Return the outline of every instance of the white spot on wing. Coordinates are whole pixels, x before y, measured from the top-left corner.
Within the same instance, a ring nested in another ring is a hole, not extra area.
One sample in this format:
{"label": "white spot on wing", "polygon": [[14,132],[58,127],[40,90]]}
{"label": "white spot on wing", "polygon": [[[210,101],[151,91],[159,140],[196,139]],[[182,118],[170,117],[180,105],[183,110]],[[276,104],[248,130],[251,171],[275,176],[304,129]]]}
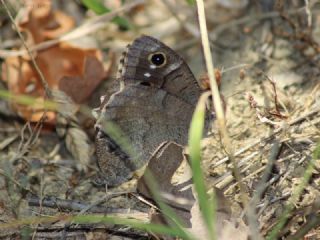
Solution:
{"label": "white spot on wing", "polygon": [[102,103],[105,99],[106,96],[101,96],[100,99],[100,103]]}
{"label": "white spot on wing", "polygon": [[150,67],[150,69],[155,69],[157,67],[155,65],[151,64]]}
{"label": "white spot on wing", "polygon": [[144,76],[148,78],[152,75],[151,74],[147,72],[148,73],[144,73]]}

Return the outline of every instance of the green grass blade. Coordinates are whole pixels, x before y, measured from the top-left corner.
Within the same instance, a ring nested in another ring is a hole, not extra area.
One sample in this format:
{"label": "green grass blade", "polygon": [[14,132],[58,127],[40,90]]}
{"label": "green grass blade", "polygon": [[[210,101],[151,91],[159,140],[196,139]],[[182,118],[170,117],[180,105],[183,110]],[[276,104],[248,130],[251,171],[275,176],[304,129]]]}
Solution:
{"label": "green grass blade", "polygon": [[[4,90],[0,89],[0,98],[4,99],[8,101],[12,101],[16,103],[25,105],[29,106],[33,106],[37,104],[39,104],[38,99],[34,97],[26,95],[15,95],[6,90]],[[58,106],[58,105],[56,102],[48,100],[43,100],[45,101],[41,102],[41,106],[46,109],[49,110],[57,110]]]}
{"label": "green grass blade", "polygon": [[147,223],[141,220],[125,218],[123,217],[108,216],[95,214],[90,214],[86,215],[75,215],[77,216],[69,215],[60,215],[45,217],[33,217],[15,220],[7,223],[0,223],[0,230],[4,230],[8,229],[24,227],[31,225],[42,224],[48,224],[53,223],[59,221],[67,222],[77,224],[95,224],[99,223],[106,224],[112,224],[123,225],[127,226],[144,231],[175,236],[185,239],[185,234],[177,229],[162,225],[156,224]]}
{"label": "green grass blade", "polygon": [[[83,5],[94,12],[99,15],[101,15],[105,13],[111,12],[111,9],[108,8],[104,6],[104,4],[100,1],[102,0],[82,0]],[[120,17],[116,17],[111,21],[113,22],[125,30],[131,29],[130,28],[130,26],[129,22],[125,19]]]}
{"label": "green grass blade", "polygon": [[175,213],[173,209],[165,203],[157,190],[159,187],[154,177],[147,169],[145,173],[144,172],[144,176],[147,180],[147,183],[153,197],[156,202],[160,208],[162,213],[163,214],[164,214],[169,222],[170,226],[176,230],[178,233],[179,231],[179,236],[183,236],[183,239],[187,239],[192,240],[196,238],[186,231],[183,227],[183,225],[180,219]]}
{"label": "green grass blade", "polygon": [[83,5],[85,5],[85,7],[93,11],[94,12],[99,15],[103,14],[107,12],[111,12],[109,11],[111,10],[104,6],[104,5],[101,0],[82,0]]}
{"label": "green grass blade", "polygon": [[194,5],[196,1],[194,0],[186,0],[189,5]]}
{"label": "green grass blade", "polygon": [[80,215],[72,218],[72,222],[75,223],[79,224],[92,223],[101,223],[112,224],[125,225],[136,229],[143,230],[149,232],[168,235],[172,236],[176,236],[185,239],[187,239],[185,233],[181,231],[177,228],[174,228],[158,224],[155,224],[147,223],[137,220],[126,218],[114,217],[110,216],[92,215]]}
{"label": "green grass blade", "polygon": [[289,203],[286,207],[278,222],[268,235],[266,239],[271,240],[278,239],[278,235],[284,227],[289,217],[291,212],[294,208],[300,197],[303,191],[307,185],[311,177],[314,170],[315,161],[320,159],[320,143],[318,143],[317,146],[314,151],[313,154],[312,158],[308,164],[300,183],[294,190],[292,195],[289,201]]}
{"label": "green grass blade", "polygon": [[214,227],[215,209],[215,201],[209,200],[210,199],[206,191],[204,180],[204,176],[201,167],[201,147],[200,143],[203,136],[204,123],[206,108],[206,101],[210,93],[206,92],[200,98],[195,110],[190,127],[189,134],[189,146],[191,165],[192,170],[193,174],[193,180],[198,196],[199,203],[202,214],[204,219],[207,226],[210,239],[215,239]]}

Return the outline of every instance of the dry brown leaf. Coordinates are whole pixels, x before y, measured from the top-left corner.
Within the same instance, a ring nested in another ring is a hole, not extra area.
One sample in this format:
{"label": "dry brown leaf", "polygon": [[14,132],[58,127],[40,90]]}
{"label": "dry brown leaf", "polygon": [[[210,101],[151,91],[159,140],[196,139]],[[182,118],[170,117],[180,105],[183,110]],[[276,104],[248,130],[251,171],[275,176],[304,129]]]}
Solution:
{"label": "dry brown leaf", "polygon": [[94,56],[88,56],[84,58],[83,71],[82,75],[76,76],[64,76],[59,82],[59,89],[63,91],[68,95],[77,103],[83,103],[91,94],[100,82],[104,75],[104,70],[102,65],[100,61]]}
{"label": "dry brown leaf", "polygon": [[[209,77],[207,73],[203,73],[205,74],[201,74],[199,80],[200,87],[204,90],[210,90],[210,81]],[[219,88],[221,85],[222,77],[222,73],[220,69],[214,69],[215,79]]]}
{"label": "dry brown leaf", "polygon": [[74,27],[74,20],[69,16],[58,10],[52,10],[52,4],[50,0],[27,0],[25,4],[25,10],[23,15],[20,20],[19,25],[20,29],[28,34],[28,41],[31,43],[36,44],[47,40],[56,38],[69,31]]}
{"label": "dry brown leaf", "polygon": [[[39,68],[43,74],[48,84],[51,89],[60,89],[69,95],[75,103],[82,103],[89,97],[100,82],[104,77],[104,70],[101,62],[102,56],[100,51],[94,48],[88,48],[64,42],[62,42],[54,46],[38,52],[34,54],[35,60]],[[43,113],[43,98],[45,93],[38,74],[33,67],[29,56],[22,57],[8,57],[3,64],[3,72],[2,77],[7,82],[8,88],[11,94],[16,95],[26,94],[37,99],[37,106],[28,106],[12,103],[13,109],[21,116],[27,120],[34,122],[38,121]],[[28,34],[28,42],[32,44],[38,43],[42,41],[58,37],[72,28],[73,24],[73,20],[68,16],[60,12],[52,10],[50,1],[41,4],[36,1],[30,2],[26,6],[26,17],[19,23],[20,29]],[[48,111],[48,122],[55,122],[55,113]],[[31,3],[40,5],[32,8],[28,7]]]}
{"label": "dry brown leaf", "polygon": [[73,126],[75,127],[70,127],[67,129],[66,136],[65,140],[67,149],[68,149],[75,158],[75,159],[80,161],[81,164],[80,169],[86,171],[86,169],[90,160],[90,148],[89,143],[88,145],[89,140],[85,132],[77,126]]}
{"label": "dry brown leaf", "polygon": [[59,90],[53,90],[52,93],[54,99],[57,104],[57,112],[59,113],[66,118],[70,120],[75,120],[75,115],[77,112],[79,108],[79,105],[75,104],[71,98],[63,92]]}

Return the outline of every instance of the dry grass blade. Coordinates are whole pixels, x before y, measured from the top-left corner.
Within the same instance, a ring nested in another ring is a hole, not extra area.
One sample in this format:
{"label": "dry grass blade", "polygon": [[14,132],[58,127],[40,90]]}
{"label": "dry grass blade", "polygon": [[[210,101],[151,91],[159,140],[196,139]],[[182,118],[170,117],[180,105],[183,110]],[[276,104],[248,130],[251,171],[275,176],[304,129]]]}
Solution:
{"label": "dry grass blade", "polygon": [[276,140],[271,149],[271,151],[268,163],[263,175],[258,185],[257,186],[256,191],[250,202],[250,207],[248,207],[247,212],[248,219],[251,235],[254,239],[261,240],[263,239],[259,231],[260,228],[256,212],[256,207],[261,199],[263,193],[268,186],[268,179],[272,170],[272,168],[280,150],[281,144]]}
{"label": "dry grass blade", "polygon": [[288,237],[287,240],[298,240],[306,238],[308,233],[313,229],[315,229],[319,227],[320,225],[320,220],[319,216],[314,215],[310,217],[307,222],[307,223],[300,228],[294,235]]}
{"label": "dry grass blade", "polygon": [[225,119],[223,107],[214,73],[213,68],[214,70],[210,48],[207,29],[206,24],[203,0],[197,0],[198,10],[199,22],[202,42],[208,75],[210,80],[210,87],[212,92],[214,108],[216,113],[219,126],[220,133],[222,136],[222,140],[224,144],[230,159],[233,164],[233,169],[235,177],[239,185],[242,198],[243,205],[246,206],[247,204],[248,198],[245,193],[246,189],[242,182],[240,173],[234,158],[234,155],[230,140],[227,131],[225,124]]}
{"label": "dry grass blade", "polygon": [[303,191],[308,184],[308,180],[309,181],[311,177],[315,167],[315,163],[320,157],[320,145],[319,143],[313,153],[313,156],[309,162],[299,184],[295,187],[291,197],[283,213],[279,219],[277,223],[270,233],[268,235],[266,239],[268,240],[272,240],[277,239],[279,234],[284,227],[292,211],[295,207]]}
{"label": "dry grass blade", "polygon": [[19,135],[17,134],[15,134],[10,137],[5,139],[1,142],[0,143],[0,151],[2,151],[4,149],[18,138]]}
{"label": "dry grass blade", "polygon": [[[264,143],[267,142],[275,136],[284,130],[287,130],[287,125],[291,126],[301,123],[299,122],[307,121],[308,118],[314,115],[319,113],[320,109],[320,107],[317,107],[313,109],[290,121],[288,124],[285,124],[277,129],[272,133],[268,136],[262,139],[259,139],[255,140],[250,144],[235,152],[234,156],[238,156],[242,154],[260,143]],[[225,163],[230,160],[229,156],[227,156],[211,165],[210,167],[214,168],[219,166],[224,163]]]}
{"label": "dry grass blade", "polygon": [[212,92],[213,102],[218,122],[220,134],[221,134],[223,143],[226,149],[228,155],[233,165],[233,171],[236,179],[239,185],[241,196],[242,203],[246,208],[248,199],[246,188],[242,181],[242,178],[236,162],[234,158],[234,155],[232,147],[231,142],[228,135],[225,123],[225,119],[223,107],[213,69],[214,69],[210,48],[207,28],[204,8],[204,4],[202,0],[197,0],[198,12],[199,21],[202,43],[208,74],[210,81],[210,87]]}

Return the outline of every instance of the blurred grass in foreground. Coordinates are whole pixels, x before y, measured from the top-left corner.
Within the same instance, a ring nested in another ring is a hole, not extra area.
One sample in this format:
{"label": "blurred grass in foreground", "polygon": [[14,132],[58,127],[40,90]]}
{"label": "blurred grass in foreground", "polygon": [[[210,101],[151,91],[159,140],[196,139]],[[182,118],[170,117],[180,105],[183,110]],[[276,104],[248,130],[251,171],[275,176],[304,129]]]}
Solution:
{"label": "blurred grass in foreground", "polygon": [[[188,232],[181,227],[180,221],[170,207],[165,203],[161,199],[157,193],[157,184],[155,179],[150,176],[150,186],[154,195],[155,199],[160,207],[164,215],[170,218],[174,224],[170,227],[157,224],[145,223],[140,221],[129,219],[109,216],[91,215],[82,215],[78,216],[66,215],[61,215],[46,217],[35,217],[16,220],[4,224],[0,224],[0,229],[20,227],[37,223],[48,223],[60,220],[76,223],[108,223],[124,225],[141,230],[143,230],[159,234],[165,234],[180,237],[184,239],[195,239]],[[200,143],[202,138],[205,114],[205,101],[208,95],[206,94],[201,97],[193,116],[190,129],[189,142],[191,162],[193,173],[193,179],[196,186],[197,195],[199,198],[200,207],[203,211],[202,213],[208,226],[213,226],[213,204],[208,202],[208,197],[205,186],[204,187],[203,175],[200,165],[201,154]],[[107,123],[109,126],[104,129],[106,133],[111,135],[116,141],[122,147],[130,154],[134,154],[131,146],[127,139],[121,134],[121,130],[114,124]],[[17,103],[32,106],[36,103],[36,99],[32,97],[24,95],[19,95],[15,96],[4,90],[0,90],[0,98],[9,101],[14,101]],[[48,110],[57,110],[59,104],[49,100],[44,100],[44,107]],[[88,109],[84,105],[79,110],[84,114],[90,116]]]}
{"label": "blurred grass in foreground", "polygon": [[[94,12],[98,15],[100,15],[111,12],[112,10],[108,8],[103,4],[101,0],[81,0],[82,4],[86,7]],[[111,21],[114,23],[118,25],[121,29],[125,30],[129,30],[131,27],[130,28],[130,23],[124,18],[117,16]]]}
{"label": "blurred grass in foreground", "polygon": [[278,236],[282,229],[284,229],[291,212],[292,212],[305,188],[307,186],[310,179],[314,170],[315,165],[315,161],[320,159],[320,143],[319,141],[315,149],[303,175],[300,180],[300,184],[299,184],[295,187],[291,196],[284,210],[284,211],[277,222],[277,223],[273,228],[268,234],[266,238],[266,240],[273,240],[278,239]]}

